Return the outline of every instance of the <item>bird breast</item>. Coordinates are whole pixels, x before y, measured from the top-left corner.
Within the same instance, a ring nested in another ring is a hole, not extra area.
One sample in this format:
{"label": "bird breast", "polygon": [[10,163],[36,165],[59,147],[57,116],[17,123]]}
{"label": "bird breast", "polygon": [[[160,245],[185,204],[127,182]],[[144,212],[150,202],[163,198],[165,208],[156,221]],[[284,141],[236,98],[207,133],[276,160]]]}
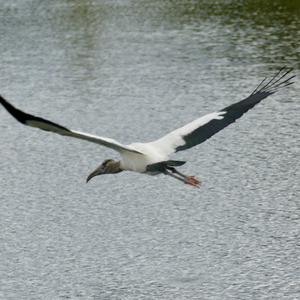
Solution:
{"label": "bird breast", "polygon": [[167,160],[167,157],[159,152],[156,148],[151,145],[147,144],[139,143],[135,143],[128,146],[144,154],[139,154],[127,151],[122,152],[121,155],[122,156],[121,163],[120,167],[124,170],[132,171],[142,173],[146,172],[147,165],[155,163],[162,161]]}

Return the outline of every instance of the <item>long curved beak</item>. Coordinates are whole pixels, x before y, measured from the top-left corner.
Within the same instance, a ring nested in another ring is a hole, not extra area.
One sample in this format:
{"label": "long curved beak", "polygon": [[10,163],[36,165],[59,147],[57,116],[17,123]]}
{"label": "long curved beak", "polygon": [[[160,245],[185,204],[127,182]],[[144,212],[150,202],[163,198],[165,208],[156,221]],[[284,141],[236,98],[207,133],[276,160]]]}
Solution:
{"label": "long curved beak", "polygon": [[102,165],[100,166],[96,169],[87,177],[86,182],[87,183],[94,177],[100,175],[105,174],[105,169]]}

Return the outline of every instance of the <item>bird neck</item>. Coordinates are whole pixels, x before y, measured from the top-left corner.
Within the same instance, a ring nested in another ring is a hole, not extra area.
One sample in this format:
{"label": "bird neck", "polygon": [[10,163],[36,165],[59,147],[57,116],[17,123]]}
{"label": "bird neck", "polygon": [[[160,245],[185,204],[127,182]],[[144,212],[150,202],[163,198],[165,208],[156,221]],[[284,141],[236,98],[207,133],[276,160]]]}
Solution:
{"label": "bird neck", "polygon": [[120,166],[120,161],[114,161],[110,163],[109,166],[109,172],[112,173],[118,173],[122,171],[123,171]]}

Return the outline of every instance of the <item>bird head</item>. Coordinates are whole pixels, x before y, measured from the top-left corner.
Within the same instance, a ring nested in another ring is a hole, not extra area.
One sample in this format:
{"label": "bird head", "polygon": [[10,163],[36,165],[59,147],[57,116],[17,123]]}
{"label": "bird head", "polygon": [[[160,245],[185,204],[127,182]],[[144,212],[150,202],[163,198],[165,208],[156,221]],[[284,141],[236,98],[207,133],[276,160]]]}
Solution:
{"label": "bird head", "polygon": [[120,161],[116,161],[111,159],[107,159],[97,168],[88,176],[86,182],[90,181],[91,179],[92,178],[99,175],[110,174],[118,173],[122,171],[122,170],[120,167]]}

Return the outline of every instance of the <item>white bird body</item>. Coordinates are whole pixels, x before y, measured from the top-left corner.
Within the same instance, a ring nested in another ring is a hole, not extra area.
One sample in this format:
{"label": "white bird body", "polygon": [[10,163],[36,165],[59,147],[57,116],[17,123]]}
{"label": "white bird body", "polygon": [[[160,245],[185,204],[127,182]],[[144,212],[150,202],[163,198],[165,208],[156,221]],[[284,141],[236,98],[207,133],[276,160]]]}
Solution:
{"label": "white bird body", "polygon": [[161,151],[151,143],[133,143],[127,146],[129,147],[141,153],[142,154],[125,151],[120,152],[121,158],[120,165],[123,170],[132,171],[141,173],[145,173],[148,165],[156,163],[163,161],[168,160],[168,156]]}
{"label": "white bird body", "polygon": [[176,178],[193,186],[198,186],[201,182],[192,176],[186,176],[175,169],[174,166],[180,166],[186,162],[169,160],[170,156],[176,152],[188,149],[203,142],[238,119],[245,113],[266,98],[282,88],[292,84],[291,79],[296,76],[285,78],[292,70],[283,68],[269,80],[264,79],[252,93],[250,96],[219,111],[208,114],[191,122],[184,126],[175,130],[156,140],[148,143],[133,143],[128,145],[124,145],[113,139],[94,135],[72,130],[48,120],[28,114],[16,108],[0,95],[0,102],[9,113],[17,120],[25,125],[56,133],[62,135],[81,139],[108,147],[118,152],[121,157],[121,161],[106,160],[87,178],[89,179],[96,175],[117,173],[123,171],[131,171],[153,175],[162,173]]}
{"label": "white bird body", "polygon": [[133,143],[127,146],[143,154],[139,154],[125,151],[120,152],[122,158],[120,162],[121,162],[121,168],[125,170],[137,172],[141,173],[145,173],[148,165],[153,164],[160,162],[169,160],[170,155],[174,153],[176,148],[185,144],[183,137],[197,128],[206,124],[213,119],[220,120],[224,117],[221,116],[226,112],[215,112],[206,115],[193,121],[182,127],[177,129],[157,140],[147,143]]}

